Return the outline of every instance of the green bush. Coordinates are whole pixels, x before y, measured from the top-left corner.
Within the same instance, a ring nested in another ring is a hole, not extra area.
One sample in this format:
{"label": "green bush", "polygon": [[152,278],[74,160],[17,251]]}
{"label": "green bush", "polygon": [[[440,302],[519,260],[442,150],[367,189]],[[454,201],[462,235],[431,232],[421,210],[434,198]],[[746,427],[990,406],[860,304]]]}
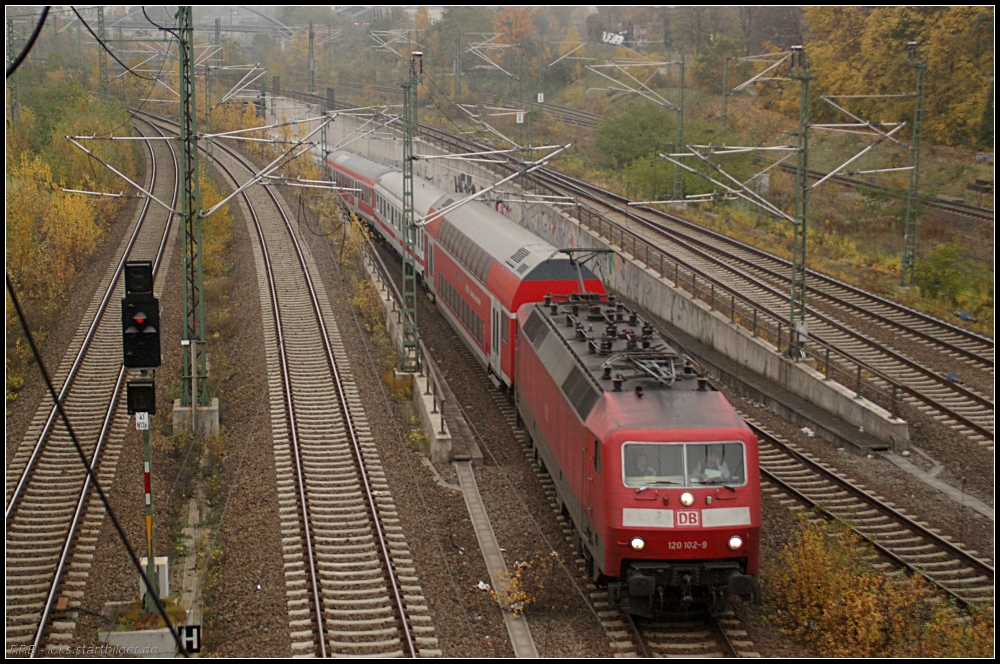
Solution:
{"label": "green bush", "polygon": [[992,316],[993,306],[993,274],[989,267],[977,261],[970,260],[968,256],[968,247],[960,237],[949,243],[938,247],[916,262],[913,281],[920,289],[924,296],[943,301],[954,307],[969,311],[976,317]]}

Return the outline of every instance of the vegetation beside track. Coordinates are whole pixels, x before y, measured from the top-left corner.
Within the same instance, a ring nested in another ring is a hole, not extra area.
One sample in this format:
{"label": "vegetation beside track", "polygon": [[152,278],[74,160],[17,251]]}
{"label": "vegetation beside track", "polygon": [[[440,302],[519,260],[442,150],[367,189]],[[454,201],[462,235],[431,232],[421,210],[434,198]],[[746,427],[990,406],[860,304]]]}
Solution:
{"label": "vegetation beside track", "polygon": [[[7,107],[6,162],[6,266],[37,340],[44,340],[62,314],[76,279],[105,237],[115,217],[129,199],[88,196],[64,192],[62,188],[113,193],[135,193],[119,178],[66,140],[67,135],[131,134],[131,122],[124,103],[115,100],[99,101],[88,95],[81,83],[80,72],[68,69],[44,70],[32,65],[19,69],[20,111],[12,118]],[[23,384],[30,353],[8,293],[6,312],[6,404],[12,403]],[[137,143],[92,140],[87,147],[135,180],[142,167]]]}
{"label": "vegetation beside track", "polygon": [[799,530],[765,578],[765,587],[769,602],[775,609],[773,619],[783,632],[816,648],[823,657],[992,657],[994,633],[992,609],[975,610],[968,615],[960,615],[919,577],[902,574],[893,577],[873,568],[867,561],[874,557],[874,551],[846,528],[838,528],[802,519]]}

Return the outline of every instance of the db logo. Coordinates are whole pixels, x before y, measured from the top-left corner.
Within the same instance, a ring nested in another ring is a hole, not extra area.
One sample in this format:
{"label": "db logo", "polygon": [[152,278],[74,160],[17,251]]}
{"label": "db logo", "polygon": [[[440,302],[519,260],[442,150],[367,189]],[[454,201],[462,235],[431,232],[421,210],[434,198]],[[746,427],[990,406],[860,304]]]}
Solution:
{"label": "db logo", "polygon": [[677,524],[679,526],[695,527],[700,525],[700,512],[697,510],[680,510],[676,512]]}

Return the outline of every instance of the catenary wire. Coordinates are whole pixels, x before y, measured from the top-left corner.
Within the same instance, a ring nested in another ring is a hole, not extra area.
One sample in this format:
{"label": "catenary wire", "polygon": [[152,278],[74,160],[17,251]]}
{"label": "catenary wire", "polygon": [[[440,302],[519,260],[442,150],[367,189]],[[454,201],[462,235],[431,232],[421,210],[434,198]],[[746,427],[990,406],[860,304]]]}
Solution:
{"label": "catenary wire", "polygon": [[[20,304],[10,273],[5,274],[7,288],[19,319],[21,326],[43,378],[83,465],[109,516],[121,541],[125,546],[131,561],[148,588],[153,587],[141,566],[134,550],[128,540],[106,495],[89,463],[55,389]],[[167,614],[164,605],[155,593],[151,593],[158,611],[166,624],[180,652],[187,658],[189,655]]]}
{"label": "catenary wire", "polygon": [[20,66],[33,47],[41,31],[50,10],[50,6],[45,6],[43,10],[40,18],[34,30],[22,51],[6,70],[6,74],[5,78],[9,78]]}

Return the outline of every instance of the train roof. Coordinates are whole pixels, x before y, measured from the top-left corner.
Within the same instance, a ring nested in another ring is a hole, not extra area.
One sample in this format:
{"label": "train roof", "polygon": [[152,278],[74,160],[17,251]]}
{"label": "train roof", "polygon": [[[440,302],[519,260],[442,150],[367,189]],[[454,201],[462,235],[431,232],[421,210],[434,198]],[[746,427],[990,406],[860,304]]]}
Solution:
{"label": "train roof", "polygon": [[[435,186],[426,182],[421,178],[414,177],[414,209],[419,217],[423,217],[445,194],[442,190]],[[394,169],[380,176],[378,183],[386,190],[402,201],[403,177],[402,171]]]}
{"label": "train roof", "polygon": [[[568,256],[558,254],[557,248],[482,202],[473,200],[444,216],[445,220],[496,261],[502,264],[520,279],[576,280],[576,267],[571,264]],[[375,181],[388,192],[401,199],[403,186],[402,171],[396,167],[385,166],[349,151],[342,150],[331,153],[331,160],[338,165]],[[431,208],[439,211],[468,194],[448,193],[418,178],[414,178],[414,207],[419,216],[425,216]],[[592,271],[584,265],[581,273],[584,279],[597,279]],[[437,237],[441,223],[435,221],[426,229]]]}
{"label": "train roof", "polygon": [[329,160],[336,164],[368,179],[376,183],[383,174],[399,169],[383,165],[349,151],[343,150],[340,150],[330,153]]}
{"label": "train roof", "polygon": [[[602,437],[622,430],[687,431],[714,429],[724,439],[742,438],[750,431],[723,395],[706,384],[701,390],[693,363],[679,353],[650,325],[610,296],[587,295],[545,298],[548,303],[534,303],[523,306],[518,314],[523,331],[535,352],[578,415],[596,435]],[[706,440],[720,440],[706,432]]]}
{"label": "train roof", "polygon": [[[523,278],[536,267],[556,255],[557,248],[480,201],[472,201],[445,215],[445,219],[496,260]],[[434,205],[434,209],[442,209],[463,198],[466,194],[446,194]],[[568,261],[568,256],[555,256],[560,260]]]}

